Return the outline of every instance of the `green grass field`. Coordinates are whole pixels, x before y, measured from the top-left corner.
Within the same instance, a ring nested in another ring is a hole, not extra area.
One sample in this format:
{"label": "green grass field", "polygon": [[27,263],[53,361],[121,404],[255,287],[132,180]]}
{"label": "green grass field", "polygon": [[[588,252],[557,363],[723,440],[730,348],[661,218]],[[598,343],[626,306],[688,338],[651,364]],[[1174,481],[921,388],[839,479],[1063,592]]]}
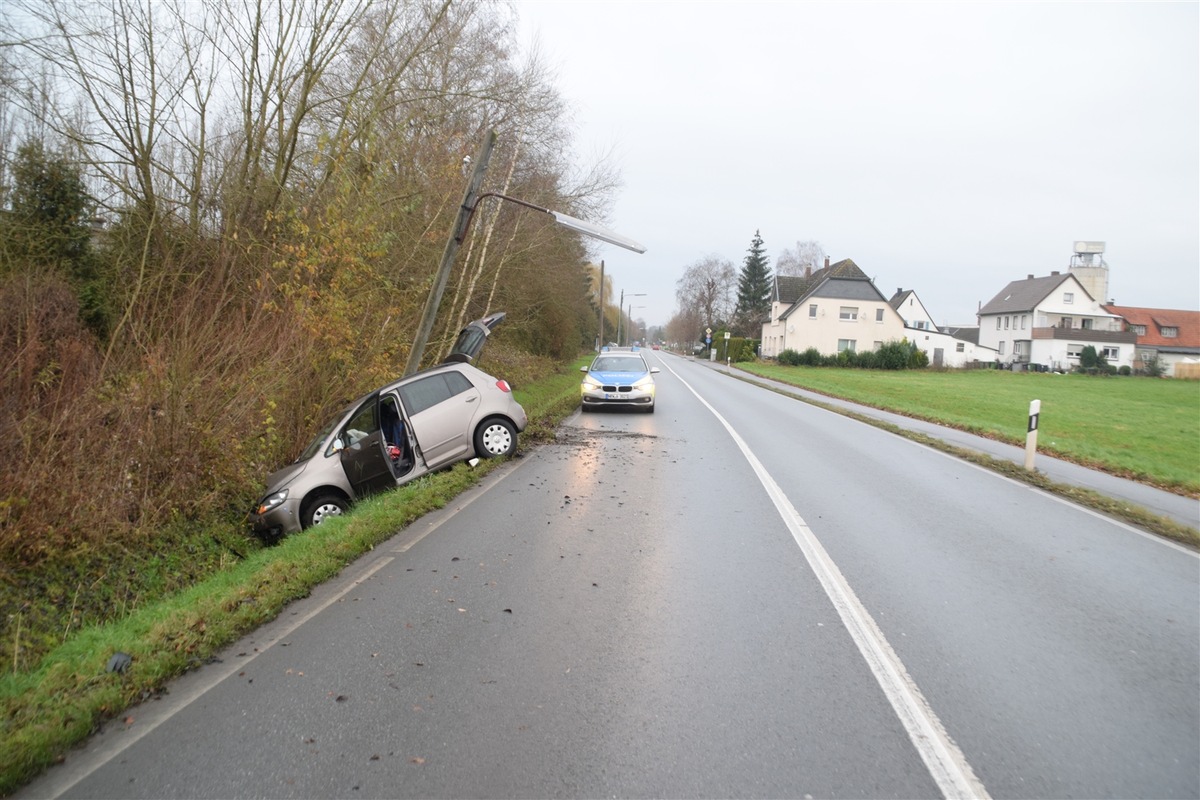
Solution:
{"label": "green grass field", "polygon": [[951,426],[1022,446],[1025,440],[1030,401],[1041,400],[1038,447],[1043,452],[1194,496],[1200,495],[1200,381],[1005,372],[988,370],[945,372],[864,370],[782,366],[764,363],[744,363],[737,366],[747,372],[852,401]]}

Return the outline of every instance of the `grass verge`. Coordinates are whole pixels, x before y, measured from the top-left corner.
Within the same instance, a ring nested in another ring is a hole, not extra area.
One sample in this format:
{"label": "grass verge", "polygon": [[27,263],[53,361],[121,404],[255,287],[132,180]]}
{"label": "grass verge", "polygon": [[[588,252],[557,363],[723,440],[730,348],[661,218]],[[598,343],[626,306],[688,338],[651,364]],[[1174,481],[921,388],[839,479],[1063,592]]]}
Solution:
{"label": "grass verge", "polygon": [[[283,540],[278,546],[256,551],[190,587],[163,600],[140,607],[124,618],[78,630],[40,660],[34,669],[0,676],[0,701],[5,713],[0,728],[0,795],[9,795],[48,766],[63,759],[69,748],[133,705],[158,694],[169,680],[210,660],[218,650],[277,616],[289,602],[305,596],[316,586],[337,574],[342,568],[419,517],[441,507],[503,463],[484,459],[474,468],[462,464],[357,504],[352,513]],[[579,361],[515,394],[530,416],[524,442],[550,439],[557,425],[579,405]],[[123,673],[105,671],[109,658],[120,651],[132,657],[132,665]]]}

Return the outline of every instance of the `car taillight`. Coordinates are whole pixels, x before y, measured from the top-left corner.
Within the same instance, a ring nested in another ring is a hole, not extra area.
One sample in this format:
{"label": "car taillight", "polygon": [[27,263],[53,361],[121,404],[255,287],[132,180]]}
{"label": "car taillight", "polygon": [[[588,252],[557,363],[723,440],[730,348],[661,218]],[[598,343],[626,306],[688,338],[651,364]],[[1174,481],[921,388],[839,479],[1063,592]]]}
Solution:
{"label": "car taillight", "polygon": [[511,393],[511,388],[505,380],[499,379],[496,382],[496,386],[502,391],[507,393]]}

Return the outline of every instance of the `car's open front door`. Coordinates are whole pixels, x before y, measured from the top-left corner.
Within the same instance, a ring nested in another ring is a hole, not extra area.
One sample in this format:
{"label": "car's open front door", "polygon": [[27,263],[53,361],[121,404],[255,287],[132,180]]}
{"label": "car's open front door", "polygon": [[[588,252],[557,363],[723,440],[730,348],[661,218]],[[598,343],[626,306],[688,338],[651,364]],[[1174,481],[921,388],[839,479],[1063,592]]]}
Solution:
{"label": "car's open front door", "polygon": [[396,483],[380,424],[378,392],[370,396],[351,417],[339,435],[343,446],[340,452],[342,465],[348,480],[357,495],[362,496],[393,487]]}

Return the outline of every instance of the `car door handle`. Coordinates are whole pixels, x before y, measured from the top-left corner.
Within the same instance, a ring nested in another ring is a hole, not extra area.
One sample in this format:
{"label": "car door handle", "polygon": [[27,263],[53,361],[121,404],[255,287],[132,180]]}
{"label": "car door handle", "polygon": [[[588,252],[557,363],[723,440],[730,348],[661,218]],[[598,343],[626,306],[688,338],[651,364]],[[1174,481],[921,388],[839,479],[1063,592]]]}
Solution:
{"label": "car door handle", "polygon": [[466,399],[466,402],[471,403],[471,402],[475,402],[478,398],[474,396],[473,396]]}

